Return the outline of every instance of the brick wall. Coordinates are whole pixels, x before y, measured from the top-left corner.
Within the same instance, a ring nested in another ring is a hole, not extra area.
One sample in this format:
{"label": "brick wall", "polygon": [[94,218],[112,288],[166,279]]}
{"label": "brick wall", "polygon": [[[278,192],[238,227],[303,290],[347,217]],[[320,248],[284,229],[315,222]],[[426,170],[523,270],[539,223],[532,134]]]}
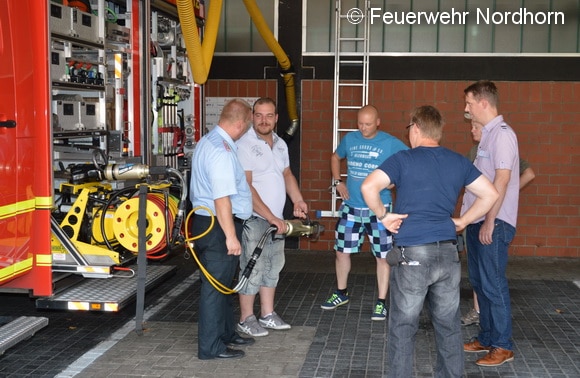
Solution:
{"label": "brick wall", "polygon": [[[511,248],[512,255],[536,256],[580,257],[580,126],[580,82],[496,82],[500,93],[499,111],[518,134],[520,155],[529,161],[537,178],[521,192],[517,233]],[[471,148],[470,124],[463,119],[464,100],[462,90],[472,82],[446,81],[376,81],[369,84],[369,101],[380,110],[382,124],[381,129],[405,140],[405,128],[409,120],[409,111],[416,106],[427,104],[437,106],[446,120],[443,145],[464,154]],[[332,149],[333,81],[308,80],[302,82],[301,137],[301,162],[300,181],[303,193],[312,210],[330,210],[331,206],[329,161]],[[206,84],[206,96],[276,96],[276,81],[218,81]],[[314,250],[332,250],[335,220],[330,218],[319,219],[327,230],[319,241],[313,242],[303,238],[300,242],[300,248]],[[341,94],[342,98],[360,98],[356,93],[346,92]]]}

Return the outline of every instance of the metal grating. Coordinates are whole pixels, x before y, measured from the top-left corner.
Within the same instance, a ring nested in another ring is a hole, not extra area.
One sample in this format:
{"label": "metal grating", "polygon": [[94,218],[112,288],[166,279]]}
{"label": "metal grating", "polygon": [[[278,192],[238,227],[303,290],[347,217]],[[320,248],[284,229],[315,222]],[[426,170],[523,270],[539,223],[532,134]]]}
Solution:
{"label": "metal grating", "polygon": [[7,349],[32,336],[39,330],[48,325],[48,318],[42,317],[22,316],[1,327],[0,328],[0,355],[2,355]]}
{"label": "metal grating", "polygon": [[[136,294],[137,286],[137,276],[129,278],[85,279],[78,284],[62,292],[51,297],[42,298],[36,299],[36,307],[44,309],[73,310],[108,311],[117,311],[129,302],[133,301]],[[158,284],[167,276],[174,273],[176,266],[147,266],[146,281],[146,289],[150,289]],[[135,271],[137,267],[132,267]]]}

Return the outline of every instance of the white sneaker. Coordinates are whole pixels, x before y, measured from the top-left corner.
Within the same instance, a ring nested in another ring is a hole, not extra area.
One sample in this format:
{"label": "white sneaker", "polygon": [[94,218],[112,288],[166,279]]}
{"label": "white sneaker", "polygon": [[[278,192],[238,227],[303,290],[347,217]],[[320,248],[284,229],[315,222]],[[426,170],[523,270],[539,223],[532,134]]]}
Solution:
{"label": "white sneaker", "polygon": [[468,326],[474,324],[479,324],[479,314],[475,309],[471,309],[466,315],[461,318],[461,322],[463,326]]}
{"label": "white sneaker", "polygon": [[236,326],[237,331],[244,333],[251,336],[256,337],[266,336],[270,333],[260,325],[255,315],[249,315],[242,323],[238,323]]}
{"label": "white sneaker", "polygon": [[263,327],[278,330],[284,330],[289,329],[292,327],[290,325],[283,321],[279,315],[274,312],[271,312],[273,313],[264,318],[259,318],[259,322]]}

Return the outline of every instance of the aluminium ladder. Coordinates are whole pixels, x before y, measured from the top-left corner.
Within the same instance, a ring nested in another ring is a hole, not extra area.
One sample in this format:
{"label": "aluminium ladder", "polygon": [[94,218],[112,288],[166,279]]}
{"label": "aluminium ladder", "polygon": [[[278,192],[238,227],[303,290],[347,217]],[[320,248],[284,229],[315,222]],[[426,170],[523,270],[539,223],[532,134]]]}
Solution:
{"label": "aluminium ladder", "polygon": [[[363,106],[368,104],[369,58],[369,49],[370,25],[368,18],[370,7],[370,0],[336,0],[335,16],[335,65],[334,88],[333,121],[333,153],[346,133],[357,130],[357,111]],[[317,215],[321,217],[337,217],[340,197],[337,193],[335,187],[331,186],[332,199],[330,211],[319,211]],[[346,177],[346,173],[341,173],[341,177]]]}

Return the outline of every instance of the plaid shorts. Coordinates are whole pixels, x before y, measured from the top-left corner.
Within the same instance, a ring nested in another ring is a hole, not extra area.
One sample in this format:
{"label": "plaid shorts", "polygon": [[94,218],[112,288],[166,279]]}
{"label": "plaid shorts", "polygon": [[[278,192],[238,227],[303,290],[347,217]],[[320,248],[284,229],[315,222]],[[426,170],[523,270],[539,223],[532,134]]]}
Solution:
{"label": "plaid shorts", "polygon": [[352,208],[343,203],[339,210],[341,214],[335,229],[335,250],[344,253],[358,253],[364,240],[364,233],[366,233],[371,244],[372,251],[375,256],[381,258],[386,258],[387,253],[392,249],[392,234],[385,228],[381,222],[377,220],[377,216],[369,209]]}

